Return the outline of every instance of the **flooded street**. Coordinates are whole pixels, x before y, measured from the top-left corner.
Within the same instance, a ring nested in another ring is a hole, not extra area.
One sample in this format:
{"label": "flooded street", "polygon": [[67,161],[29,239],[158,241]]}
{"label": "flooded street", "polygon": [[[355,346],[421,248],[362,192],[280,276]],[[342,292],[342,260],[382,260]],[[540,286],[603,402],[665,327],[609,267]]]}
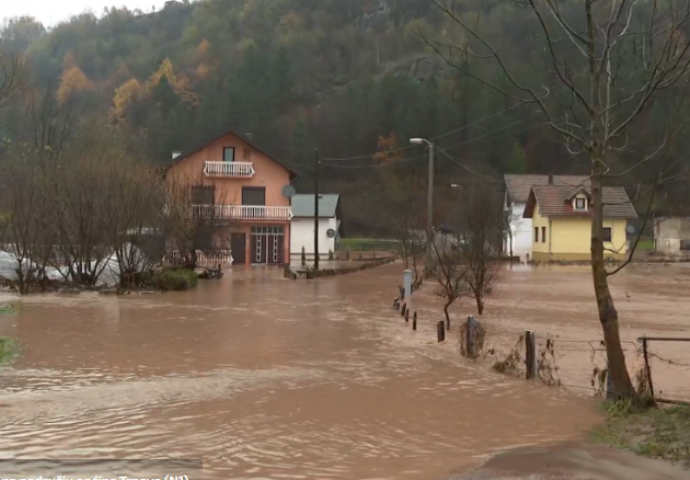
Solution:
{"label": "flooded street", "polygon": [[[494,373],[483,364],[466,363],[456,352],[457,323],[446,345],[436,345],[433,328],[442,315],[431,284],[417,294],[421,328],[415,334],[390,307],[403,270],[399,263],[355,274],[312,282],[283,280],[278,269],[233,270],[218,282],[202,282],[197,290],[178,294],[134,295],[118,298],[93,295],[28,297],[17,315],[0,317],[0,335],[15,337],[25,348],[20,358],[0,371],[0,458],[201,458],[210,476],[231,479],[440,479],[478,465],[485,456],[504,448],[576,439],[600,417],[594,400],[567,389],[550,388]],[[600,335],[587,271],[532,270],[522,267],[506,273],[494,298],[487,300],[487,344],[510,345],[526,327],[571,339],[596,340]],[[614,293],[620,306],[623,337],[627,340],[645,329],[644,321],[653,307],[660,330],[688,331],[682,315],[689,305],[664,305],[662,294],[681,301],[683,271],[660,290],[642,284],[650,276],[644,273],[618,277]],[[561,359],[564,383],[588,385],[589,353],[584,360]],[[464,301],[453,311],[457,318],[473,313],[471,301]]]}

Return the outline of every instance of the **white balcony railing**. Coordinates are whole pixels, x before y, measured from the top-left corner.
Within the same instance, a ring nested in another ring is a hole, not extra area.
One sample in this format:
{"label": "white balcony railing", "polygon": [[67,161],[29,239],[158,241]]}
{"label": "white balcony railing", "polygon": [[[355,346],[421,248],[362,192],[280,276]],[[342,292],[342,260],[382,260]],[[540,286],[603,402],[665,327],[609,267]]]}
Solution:
{"label": "white balcony railing", "polygon": [[249,178],[253,177],[255,173],[252,162],[225,162],[207,161],[205,163],[204,172],[205,176],[210,177],[244,178]]}
{"label": "white balcony railing", "polygon": [[202,218],[212,218],[222,220],[246,220],[269,221],[289,221],[293,218],[292,208],[288,206],[255,206],[233,205],[197,205],[193,207],[194,209],[194,214]]}

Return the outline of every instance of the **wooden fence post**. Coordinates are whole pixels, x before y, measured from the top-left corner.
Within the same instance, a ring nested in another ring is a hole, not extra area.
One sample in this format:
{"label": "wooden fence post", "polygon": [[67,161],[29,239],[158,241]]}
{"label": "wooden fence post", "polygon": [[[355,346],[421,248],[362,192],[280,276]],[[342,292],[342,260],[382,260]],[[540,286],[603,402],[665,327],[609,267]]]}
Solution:
{"label": "wooden fence post", "polygon": [[531,379],[536,378],[537,374],[537,348],[535,332],[531,331],[526,331],[525,337],[526,359],[526,372],[527,370],[526,378]]}
{"label": "wooden fence post", "polygon": [[647,338],[643,336],[642,340],[643,348],[643,354],[645,365],[645,370],[647,378],[649,385],[650,394],[653,400],[655,395],[652,381],[651,368],[649,363],[647,343]]}
{"label": "wooden fence post", "polygon": [[407,307],[406,303],[403,303],[402,306],[401,312],[401,316],[403,316],[404,318],[407,308]]}
{"label": "wooden fence post", "polygon": [[468,357],[472,357],[474,337],[474,325],[472,316],[468,316],[466,322],[466,344],[465,355]]}
{"label": "wooden fence post", "polygon": [[412,327],[413,331],[416,331],[417,329],[417,312],[415,311],[413,315],[413,322]]}
{"label": "wooden fence post", "polygon": [[405,322],[408,323],[409,323],[410,315],[409,317],[410,311],[408,310],[406,310],[405,315]]}
{"label": "wooden fence post", "polygon": [[444,321],[439,321],[437,325],[437,332],[438,342],[440,343],[444,341],[445,341],[445,326]]}

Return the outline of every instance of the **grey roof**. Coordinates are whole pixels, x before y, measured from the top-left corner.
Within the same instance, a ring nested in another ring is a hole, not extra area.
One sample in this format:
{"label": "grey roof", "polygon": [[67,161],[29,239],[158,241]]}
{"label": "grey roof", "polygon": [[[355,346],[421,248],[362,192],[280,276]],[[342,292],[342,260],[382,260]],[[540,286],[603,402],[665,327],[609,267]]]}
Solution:
{"label": "grey roof", "polygon": [[[510,199],[513,202],[523,203],[527,202],[532,186],[549,185],[549,175],[517,175],[505,174],[505,181]],[[573,175],[553,175],[553,181],[554,185],[565,185],[575,188],[584,186],[589,187],[589,179],[587,176]]]}
{"label": "grey roof", "polygon": [[[294,218],[306,217],[314,217],[314,206],[315,201],[314,194],[297,194],[292,197],[291,202]],[[337,194],[321,194],[319,198],[319,217],[324,218],[335,218],[340,196]]]}

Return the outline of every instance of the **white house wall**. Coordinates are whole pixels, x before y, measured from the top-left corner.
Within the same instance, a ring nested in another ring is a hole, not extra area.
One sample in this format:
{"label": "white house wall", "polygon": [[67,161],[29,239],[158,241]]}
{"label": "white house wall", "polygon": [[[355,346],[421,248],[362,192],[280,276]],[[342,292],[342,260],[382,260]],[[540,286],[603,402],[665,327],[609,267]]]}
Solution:
{"label": "white house wall", "polygon": [[[298,218],[291,221],[291,238],[290,242],[291,256],[301,255],[303,246],[308,257],[314,255],[314,222],[313,218]],[[328,238],[327,231],[331,229],[338,231],[336,218],[319,218],[319,257],[327,259],[330,251],[335,252],[335,238]]]}
{"label": "white house wall", "polygon": [[506,254],[511,254],[512,249],[512,256],[519,256],[521,261],[526,261],[528,254],[531,258],[532,250],[532,219],[522,218],[526,203],[513,203],[511,207],[511,221],[512,247],[510,235],[506,240]]}

